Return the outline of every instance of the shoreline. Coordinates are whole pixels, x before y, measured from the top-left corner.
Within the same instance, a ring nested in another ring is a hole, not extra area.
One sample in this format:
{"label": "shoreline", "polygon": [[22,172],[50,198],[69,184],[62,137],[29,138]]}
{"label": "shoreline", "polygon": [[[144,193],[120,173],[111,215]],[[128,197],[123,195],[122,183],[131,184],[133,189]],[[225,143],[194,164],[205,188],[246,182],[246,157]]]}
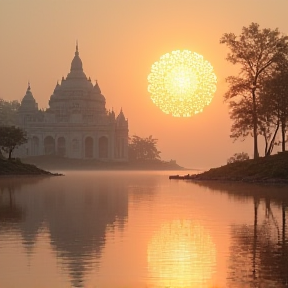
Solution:
{"label": "shoreline", "polygon": [[58,176],[62,176],[64,175],[60,173],[47,171],[38,167],[37,166],[32,164],[22,163],[21,160],[17,159],[0,159],[0,176],[1,178],[6,177],[17,177],[26,176],[24,177],[31,176],[37,177]]}
{"label": "shoreline", "polygon": [[4,178],[15,177],[19,178],[20,177],[35,177],[39,178],[42,177],[44,178],[56,176],[65,176],[65,174],[60,173],[56,173],[50,172],[50,174],[0,174],[0,179]]}
{"label": "shoreline", "polygon": [[91,159],[73,159],[54,156],[36,156],[38,157],[23,158],[22,161],[24,163],[36,165],[42,169],[49,170],[84,171],[98,171],[102,170],[109,171],[128,171],[133,170],[142,171],[151,171],[155,170],[160,171],[170,171],[176,170],[189,171],[190,170],[201,171],[196,169],[190,169],[182,167],[175,162],[163,161],[159,160],[155,161],[124,162],[116,162],[102,161]]}
{"label": "shoreline", "polygon": [[192,171],[199,172],[200,170],[188,169],[180,166],[175,162],[158,161],[136,162],[104,162],[92,160],[75,159],[71,159],[54,156],[55,157],[39,156],[39,157],[16,159],[0,159],[0,177],[38,176],[65,176],[61,171],[65,172],[66,171]]}
{"label": "shoreline", "polygon": [[236,179],[230,178],[217,178],[201,177],[202,174],[194,174],[192,175],[182,175],[184,176],[178,175],[171,175],[169,176],[169,180],[189,180],[193,182],[221,182],[238,183],[265,184],[288,185],[288,179],[274,178],[263,178],[265,179],[249,178]]}
{"label": "shoreline", "polygon": [[207,171],[198,174],[188,175],[190,174],[179,176],[181,175],[173,175],[169,176],[169,179],[199,181],[207,181],[236,182],[272,184],[288,184],[288,152],[280,152],[280,153],[268,156],[269,157],[261,157],[257,159],[253,159],[231,163],[217,168],[213,168]]}

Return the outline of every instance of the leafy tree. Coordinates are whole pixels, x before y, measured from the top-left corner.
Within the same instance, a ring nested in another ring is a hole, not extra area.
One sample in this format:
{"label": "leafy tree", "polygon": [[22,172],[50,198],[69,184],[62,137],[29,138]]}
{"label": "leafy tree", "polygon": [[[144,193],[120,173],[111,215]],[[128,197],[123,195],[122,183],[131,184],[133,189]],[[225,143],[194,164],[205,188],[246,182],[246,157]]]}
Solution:
{"label": "leafy tree", "polygon": [[20,106],[20,103],[16,100],[10,101],[6,101],[0,98],[0,125],[3,126],[7,126],[16,125],[17,119],[17,113]]}
{"label": "leafy tree", "polygon": [[[261,94],[263,105],[273,122],[277,124],[277,129],[275,130],[276,134],[280,126],[281,128],[281,135],[282,151],[286,150],[285,144],[286,142],[286,134],[288,119],[288,61],[287,59],[278,65],[276,70],[273,74],[273,78],[264,81],[263,86],[263,91]],[[276,136],[274,133],[274,142]]]}
{"label": "leafy tree", "polygon": [[[278,29],[273,30],[269,29],[260,29],[258,23],[252,23],[247,27],[243,27],[241,33],[238,37],[233,33],[225,33],[220,40],[220,44],[226,44],[230,51],[226,59],[234,65],[239,64],[241,67],[238,76],[230,76],[225,80],[229,83],[229,88],[224,97],[225,101],[229,101],[233,98],[232,110],[229,116],[234,120],[240,116],[245,118],[238,121],[237,125],[232,126],[232,135],[245,137],[251,133],[254,139],[254,158],[259,158],[258,145],[258,139],[260,122],[259,117],[259,106],[261,102],[259,98],[259,93],[261,82],[265,79],[270,78],[272,73],[279,62],[285,58],[285,55],[288,55],[288,36],[281,35]],[[242,109],[236,107],[239,102]],[[244,109],[248,114],[243,114]],[[244,127],[240,125],[243,123]]]}
{"label": "leafy tree", "polygon": [[247,160],[249,160],[249,155],[247,153],[243,152],[239,153],[236,153],[231,157],[227,160],[227,164],[229,164],[237,162],[241,162]]}
{"label": "leafy tree", "polygon": [[13,150],[19,146],[27,142],[28,141],[27,136],[25,131],[20,128],[13,126],[0,126],[0,148],[9,155],[8,158],[10,161]]}
{"label": "leafy tree", "polygon": [[230,117],[233,121],[233,123],[231,129],[231,133],[230,137],[235,139],[236,141],[238,138],[242,138],[244,140],[247,136],[251,134],[251,129],[253,129],[252,118],[252,112],[253,108],[250,102],[248,101],[244,98],[245,99],[241,99],[237,102],[238,101],[233,101],[231,100],[229,104],[230,110]]}
{"label": "leafy tree", "polygon": [[138,161],[155,160],[160,159],[160,154],[161,152],[156,147],[158,139],[152,138],[152,134],[148,137],[144,138],[142,138],[134,134],[130,140],[129,147],[129,159],[133,161]]}

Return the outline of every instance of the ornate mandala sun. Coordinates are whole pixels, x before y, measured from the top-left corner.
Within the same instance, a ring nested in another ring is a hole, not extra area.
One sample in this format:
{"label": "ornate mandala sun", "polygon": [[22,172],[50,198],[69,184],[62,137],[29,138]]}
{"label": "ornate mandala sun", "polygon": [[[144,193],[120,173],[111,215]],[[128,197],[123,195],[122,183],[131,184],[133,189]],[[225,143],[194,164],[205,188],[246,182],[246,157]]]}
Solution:
{"label": "ornate mandala sun", "polygon": [[217,78],[214,72],[211,64],[200,55],[187,50],[178,50],[166,54],[160,57],[160,60],[156,62],[152,65],[151,71],[148,77],[148,90],[151,95],[151,98],[154,104],[160,108],[164,113],[169,114],[175,117],[189,117],[194,114],[202,112],[204,107],[210,104],[216,89]]}

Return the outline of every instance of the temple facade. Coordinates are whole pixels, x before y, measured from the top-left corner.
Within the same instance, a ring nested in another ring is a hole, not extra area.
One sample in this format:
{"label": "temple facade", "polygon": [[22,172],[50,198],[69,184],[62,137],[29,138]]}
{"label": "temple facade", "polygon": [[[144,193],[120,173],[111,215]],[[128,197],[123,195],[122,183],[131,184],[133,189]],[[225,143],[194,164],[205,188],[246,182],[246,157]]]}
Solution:
{"label": "temple facade", "polygon": [[76,52],[71,64],[71,68],[66,78],[63,77],[61,83],[57,83],[53,93],[50,98],[49,103],[49,107],[44,111],[38,109],[38,105],[33,95],[29,84],[26,93],[21,102],[18,115],[18,125],[28,133],[28,142],[20,147],[16,153],[23,156],[56,155],[69,158],[88,159],[97,159],[103,161],[128,161],[128,121],[125,117],[122,108],[117,118],[114,112],[106,110],[106,101],[97,82],[93,85],[90,78],[87,78],[83,70],[82,62],[79,56],[78,45],[76,45]]}

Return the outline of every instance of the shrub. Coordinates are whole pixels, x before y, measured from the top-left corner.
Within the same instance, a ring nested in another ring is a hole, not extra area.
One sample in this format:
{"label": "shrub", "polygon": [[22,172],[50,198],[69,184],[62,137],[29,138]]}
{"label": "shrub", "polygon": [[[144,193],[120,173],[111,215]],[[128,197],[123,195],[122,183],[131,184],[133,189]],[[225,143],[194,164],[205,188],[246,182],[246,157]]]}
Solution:
{"label": "shrub", "polygon": [[247,153],[243,152],[239,153],[236,153],[231,157],[227,160],[227,164],[229,164],[237,162],[241,162],[247,160],[249,160],[249,155]]}

